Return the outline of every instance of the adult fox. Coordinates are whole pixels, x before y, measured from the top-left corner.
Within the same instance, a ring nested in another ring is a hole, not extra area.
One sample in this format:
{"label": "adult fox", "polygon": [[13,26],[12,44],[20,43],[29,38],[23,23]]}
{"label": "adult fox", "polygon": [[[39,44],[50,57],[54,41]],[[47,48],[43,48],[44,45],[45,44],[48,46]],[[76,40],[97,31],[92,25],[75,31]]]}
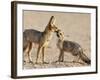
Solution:
{"label": "adult fox", "polygon": [[23,32],[23,50],[24,52],[27,51],[26,53],[28,54],[29,62],[32,63],[31,54],[32,47],[36,44],[38,45],[38,47],[36,59],[36,63],[38,63],[39,54],[42,54],[42,63],[46,63],[44,61],[44,56],[45,52],[44,54],[46,47],[48,47],[48,45],[51,39],[52,39],[53,33],[57,31],[58,29],[55,25],[55,18],[56,17],[52,16],[51,17],[48,24],[47,25],[44,31],[42,32],[32,29],[28,29]]}

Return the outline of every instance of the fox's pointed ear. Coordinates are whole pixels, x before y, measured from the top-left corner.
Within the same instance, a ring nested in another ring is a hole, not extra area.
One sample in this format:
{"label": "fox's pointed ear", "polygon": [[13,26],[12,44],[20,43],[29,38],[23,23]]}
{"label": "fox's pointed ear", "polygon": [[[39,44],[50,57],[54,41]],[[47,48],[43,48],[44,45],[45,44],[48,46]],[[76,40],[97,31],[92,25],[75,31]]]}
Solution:
{"label": "fox's pointed ear", "polygon": [[51,17],[48,24],[50,26],[48,26],[51,31],[53,26],[54,26],[55,22],[55,18],[56,17],[52,16]]}
{"label": "fox's pointed ear", "polygon": [[51,16],[49,23],[52,27],[55,23],[55,17],[53,16]]}

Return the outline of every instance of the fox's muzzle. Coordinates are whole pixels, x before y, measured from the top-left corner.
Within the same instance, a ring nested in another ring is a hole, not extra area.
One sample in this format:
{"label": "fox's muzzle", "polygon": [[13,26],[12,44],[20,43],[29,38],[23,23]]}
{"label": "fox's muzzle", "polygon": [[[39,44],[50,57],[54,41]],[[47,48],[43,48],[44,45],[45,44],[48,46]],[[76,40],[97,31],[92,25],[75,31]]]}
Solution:
{"label": "fox's muzzle", "polygon": [[57,30],[56,33],[57,37],[60,37],[58,33],[59,33],[59,30]]}

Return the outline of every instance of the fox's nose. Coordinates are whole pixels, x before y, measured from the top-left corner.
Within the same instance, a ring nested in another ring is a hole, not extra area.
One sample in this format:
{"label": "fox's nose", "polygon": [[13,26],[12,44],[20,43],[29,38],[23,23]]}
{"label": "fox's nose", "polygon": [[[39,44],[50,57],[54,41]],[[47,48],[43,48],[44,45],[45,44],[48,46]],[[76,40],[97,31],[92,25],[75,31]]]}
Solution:
{"label": "fox's nose", "polygon": [[58,33],[57,32],[57,37],[59,37]]}

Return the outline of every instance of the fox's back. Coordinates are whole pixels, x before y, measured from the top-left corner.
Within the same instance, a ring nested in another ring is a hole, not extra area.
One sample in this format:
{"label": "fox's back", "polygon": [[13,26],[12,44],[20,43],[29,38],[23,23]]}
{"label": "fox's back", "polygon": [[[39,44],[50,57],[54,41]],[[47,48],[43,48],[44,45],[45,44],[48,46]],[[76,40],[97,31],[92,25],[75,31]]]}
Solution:
{"label": "fox's back", "polygon": [[32,29],[26,29],[23,33],[23,40],[27,40],[31,42],[38,43],[39,43],[40,38],[42,34],[42,32]]}
{"label": "fox's back", "polygon": [[74,52],[78,53],[80,51],[81,47],[78,43],[71,41],[64,41],[63,44],[63,50],[69,52],[73,52],[76,53]]}

